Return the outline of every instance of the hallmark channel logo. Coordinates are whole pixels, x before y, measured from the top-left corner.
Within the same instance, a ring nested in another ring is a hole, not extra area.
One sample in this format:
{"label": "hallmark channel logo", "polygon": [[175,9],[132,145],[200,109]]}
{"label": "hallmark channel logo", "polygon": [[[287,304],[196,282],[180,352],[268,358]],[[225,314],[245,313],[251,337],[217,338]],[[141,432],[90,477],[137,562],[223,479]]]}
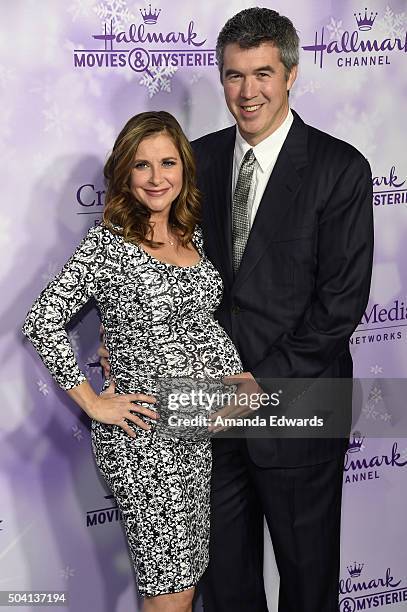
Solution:
{"label": "hallmark channel logo", "polygon": [[376,13],[370,12],[370,16],[368,18],[367,12],[367,8],[365,8],[364,18],[361,13],[353,13],[356,20],[357,26],[359,31],[367,31],[371,30],[375,20],[378,14],[376,11]]}
{"label": "hallmark channel logo", "polygon": [[407,191],[406,178],[403,179],[398,175],[395,164],[390,169],[388,173],[382,176],[377,176],[373,177],[373,204],[376,206],[382,206],[407,204]]}
{"label": "hallmark channel logo", "polygon": [[365,438],[358,432],[353,432],[345,457],[344,470],[345,477],[344,480],[345,484],[359,483],[359,482],[379,479],[383,468],[393,468],[397,469],[407,466],[407,452],[402,453],[399,450],[397,442],[394,442],[389,452],[377,455],[368,455],[364,453],[365,449]]}
{"label": "hallmark channel logo", "polygon": [[382,606],[395,604],[407,601],[407,585],[402,585],[402,579],[396,579],[390,567],[381,575],[373,577],[366,576],[365,565],[364,563],[355,562],[347,566],[347,574],[345,578],[341,578],[339,582],[339,589],[340,597],[339,608],[340,612],[354,612],[374,609]]}
{"label": "hallmark channel logo", "polygon": [[195,24],[192,19],[184,29],[177,31],[166,31],[163,21],[161,8],[152,8],[151,3],[147,9],[140,9],[140,23],[131,23],[127,29],[115,32],[113,21],[104,24],[104,34],[93,34],[92,38],[104,48],[95,49],[93,43],[89,49],[75,49],[73,53],[74,67],[79,69],[88,68],[94,69],[101,68],[123,68],[128,66],[137,73],[145,73],[151,78],[157,77],[157,72],[163,69],[174,71],[181,67],[207,67],[216,65],[215,49],[207,49],[203,47],[206,42],[195,30]]}
{"label": "hallmark channel logo", "polygon": [[331,19],[331,23],[321,28],[320,32],[316,31],[313,44],[302,46],[303,51],[314,53],[314,64],[322,68],[327,55],[334,57],[338,68],[349,67],[389,65],[391,54],[407,52],[407,31],[403,27],[404,14],[396,15],[388,6],[381,20],[376,12],[370,11],[366,8],[359,12],[354,12],[347,29],[342,28],[342,20]]}
{"label": "hallmark channel logo", "polygon": [[113,500],[115,505],[99,509],[87,511],[86,515],[86,526],[91,527],[99,525],[103,525],[107,523],[115,523],[120,521],[122,517],[119,509],[113,495],[106,495],[103,499],[109,500]]}

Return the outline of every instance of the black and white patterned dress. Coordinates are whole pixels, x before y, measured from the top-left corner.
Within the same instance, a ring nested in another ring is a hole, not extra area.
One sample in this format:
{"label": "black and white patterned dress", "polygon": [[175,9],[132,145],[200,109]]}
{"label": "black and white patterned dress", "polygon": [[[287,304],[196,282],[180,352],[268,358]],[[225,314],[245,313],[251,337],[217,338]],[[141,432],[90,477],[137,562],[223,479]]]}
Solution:
{"label": "black and white patterned dress", "polygon": [[[110,353],[111,374],[115,381],[117,393],[155,393],[157,378],[183,377],[216,379],[243,371],[240,359],[230,339],[212,316],[221,299],[222,283],[220,276],[203,252],[200,228],[194,232],[194,243],[201,257],[199,264],[186,268],[160,262],[138,246],[127,242],[104,226],[100,225],[91,229],[60,273],[43,291],[28,314],[23,329],[58,383],[67,390],[86,380],[77,363],[64,326],[92,296],[97,300],[105,330],[107,347]],[[140,594],[149,596],[182,591],[197,584],[208,563],[211,444],[208,439],[194,442],[179,438],[165,438],[156,433],[154,421],[149,432],[128,421],[138,436],[133,439],[119,427],[92,421],[92,446],[97,464],[114,494],[122,513],[131,554],[137,574]]]}

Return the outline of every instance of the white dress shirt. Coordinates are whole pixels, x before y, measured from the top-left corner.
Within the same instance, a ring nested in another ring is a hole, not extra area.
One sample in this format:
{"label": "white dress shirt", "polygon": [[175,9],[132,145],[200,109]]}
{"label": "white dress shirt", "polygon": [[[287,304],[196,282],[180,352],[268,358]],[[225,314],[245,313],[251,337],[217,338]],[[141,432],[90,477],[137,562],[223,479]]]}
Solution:
{"label": "white dress shirt", "polygon": [[293,114],[289,108],[287,116],[279,128],[269,136],[253,147],[241,136],[237,127],[234,152],[232,182],[232,200],[238,177],[240,166],[244,156],[251,147],[256,158],[256,162],[249,194],[248,203],[248,210],[251,229],[262,197],[282,147],[293,121]]}

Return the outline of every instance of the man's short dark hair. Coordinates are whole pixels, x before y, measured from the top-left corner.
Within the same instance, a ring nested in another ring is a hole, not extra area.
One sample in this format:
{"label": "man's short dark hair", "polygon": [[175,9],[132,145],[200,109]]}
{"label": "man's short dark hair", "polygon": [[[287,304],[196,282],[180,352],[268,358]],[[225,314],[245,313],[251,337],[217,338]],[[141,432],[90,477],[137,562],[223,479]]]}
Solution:
{"label": "man's short dark hair", "polygon": [[228,20],[220,32],[216,43],[216,56],[220,73],[222,79],[224,51],[226,45],[234,43],[239,45],[243,49],[257,47],[263,43],[269,42],[275,45],[280,51],[280,58],[285,68],[287,79],[293,67],[299,64],[299,37],[291,21],[286,17],[273,10],[266,8],[253,7],[241,11]]}

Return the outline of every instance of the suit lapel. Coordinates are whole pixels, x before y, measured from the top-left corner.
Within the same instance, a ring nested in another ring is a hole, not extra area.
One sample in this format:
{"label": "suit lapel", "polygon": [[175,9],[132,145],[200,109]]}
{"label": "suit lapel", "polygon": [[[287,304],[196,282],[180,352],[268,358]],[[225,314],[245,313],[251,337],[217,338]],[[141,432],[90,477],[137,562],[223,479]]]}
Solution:
{"label": "suit lapel", "polygon": [[242,259],[241,264],[235,278],[233,292],[236,291],[250,273],[262,256],[270,240],[276,237],[288,209],[292,204],[301,185],[301,170],[307,163],[307,127],[293,110],[294,120],[277,160],[261,200]]}

